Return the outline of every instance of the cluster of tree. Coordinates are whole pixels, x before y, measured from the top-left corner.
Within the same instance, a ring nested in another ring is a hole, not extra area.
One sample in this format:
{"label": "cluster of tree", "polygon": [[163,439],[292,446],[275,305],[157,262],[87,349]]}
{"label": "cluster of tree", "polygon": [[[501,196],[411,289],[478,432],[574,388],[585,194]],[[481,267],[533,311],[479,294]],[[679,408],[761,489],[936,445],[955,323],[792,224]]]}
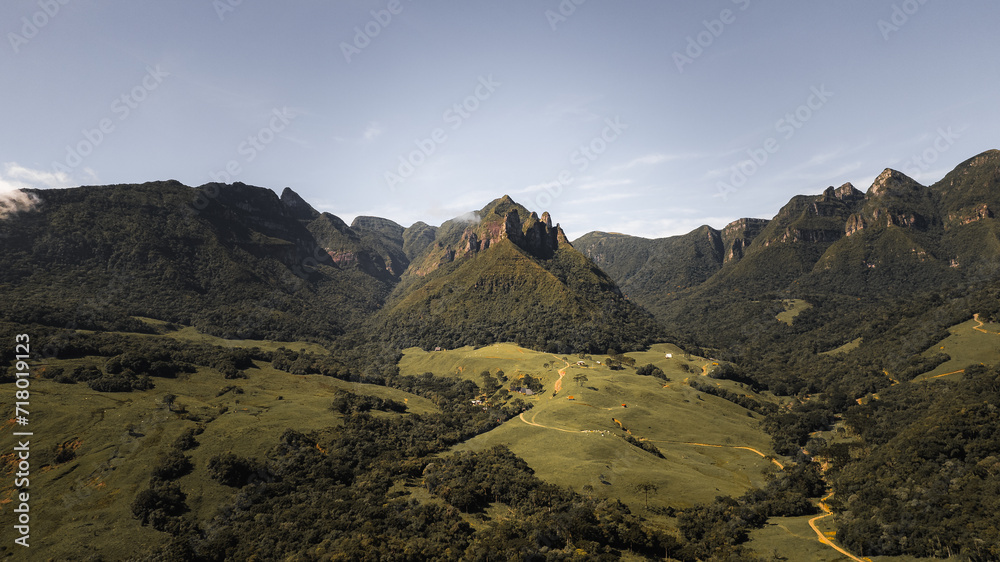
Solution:
{"label": "cluster of tree", "polygon": [[1000,370],[976,365],[967,367],[963,381],[897,385],[880,393],[880,399],[850,408],[845,415],[845,423],[864,440],[836,464],[832,479],[840,512],[837,540],[847,547],[865,555],[907,555],[921,557],[944,557],[959,556],[976,561],[996,560],[1000,555],[1000,420]]}
{"label": "cluster of tree", "polygon": [[544,387],[540,379],[530,374],[525,374],[520,377],[509,382],[509,389],[511,392],[522,391],[522,389],[530,390],[534,393],[539,393],[543,391]]}
{"label": "cluster of tree", "polygon": [[[57,359],[68,359],[90,357],[105,357],[103,371],[109,374],[132,374],[163,378],[173,378],[182,373],[193,373],[196,365],[210,367],[225,372],[229,370],[240,370],[252,368],[254,360],[270,361],[273,353],[254,348],[232,348],[215,346],[203,343],[185,342],[162,336],[138,336],[131,334],[99,332],[95,333],[42,330],[37,348]],[[56,378],[57,382],[69,382]]]}
{"label": "cluster of tree", "polygon": [[727,389],[702,382],[696,379],[690,379],[688,383],[692,388],[700,392],[716,396],[736,404],[748,410],[767,416],[777,413],[779,407],[775,404],[771,402],[763,402],[746,395],[737,393]]}
{"label": "cluster of tree", "polygon": [[813,400],[795,404],[789,409],[776,410],[766,415],[761,427],[771,436],[773,449],[780,455],[797,456],[802,448],[809,440],[812,432],[828,429],[834,420],[834,412],[827,403],[819,400]]}
{"label": "cluster of tree", "polygon": [[627,356],[613,349],[608,349],[608,356],[605,360],[605,366],[612,370],[622,370],[625,366],[634,367],[635,363],[635,359]]}
{"label": "cluster of tree", "polygon": [[331,405],[331,409],[341,414],[356,413],[364,413],[373,410],[387,412],[391,412],[402,413],[407,411],[407,407],[405,403],[390,399],[385,399],[380,397],[362,394],[341,390],[337,392]]}
{"label": "cluster of tree", "polygon": [[628,433],[624,433],[620,435],[626,442],[633,446],[641,449],[659,458],[665,458],[661,451],[651,442],[639,439]]}
{"label": "cluster of tree", "polygon": [[618,501],[585,498],[569,490],[545,483],[538,479],[524,461],[501,445],[481,452],[460,453],[433,463],[424,470],[424,483],[431,492],[463,512],[478,512],[493,504],[500,503],[515,511],[517,517],[507,525],[494,527],[491,532],[478,534],[467,553],[475,559],[495,548],[493,556],[503,553],[503,559],[560,559],[571,553],[583,551],[590,559],[615,558],[625,550],[657,558],[680,549],[676,538],[650,528]]}
{"label": "cluster of tree", "polygon": [[893,374],[893,378],[902,381],[909,381],[918,376],[931,370],[952,359],[949,355],[941,352],[937,352],[928,356],[922,355],[914,355],[909,358],[904,365],[900,366]]}
{"label": "cluster of tree", "polygon": [[207,467],[210,477],[214,480],[226,486],[237,488],[241,488],[254,481],[268,481],[270,477],[266,466],[253,459],[238,456],[229,452],[224,454],[214,456],[210,458]]}
{"label": "cluster of tree", "polygon": [[498,370],[495,376],[488,370],[481,371],[480,378],[482,379],[482,383],[481,387],[484,395],[488,397],[492,396],[501,389],[508,379],[503,371],[499,369]]}
{"label": "cluster of tree", "polygon": [[195,438],[203,429],[201,426],[185,430],[165,453],[161,454],[157,464],[154,468],[147,487],[138,493],[131,505],[132,514],[143,525],[149,525],[155,529],[173,534],[193,533],[195,527],[194,522],[189,518],[184,517],[189,511],[186,501],[187,496],[174,481],[192,471],[194,467],[190,457],[184,452],[199,446]]}
{"label": "cluster of tree", "polygon": [[[947,328],[970,319],[990,289],[959,286],[937,291],[911,294],[897,299],[851,298],[825,293],[799,295],[814,306],[798,315],[791,326],[774,319],[775,308],[781,301],[778,294],[755,295],[752,301],[738,294],[720,295],[685,304],[698,310],[700,321],[692,325],[682,344],[685,351],[698,355],[717,357],[736,366],[736,377],[725,377],[768,389],[780,396],[805,396],[809,394],[839,392],[851,400],[876,392],[893,384],[892,379],[905,380],[931,369],[945,359],[943,355],[923,357],[923,352],[948,335]],[[853,341],[860,341],[859,345],[849,352],[827,353]],[[725,309],[725,315],[712,312]]]}
{"label": "cluster of tree", "polygon": [[670,380],[660,368],[650,363],[637,368],[636,370],[636,374],[642,376],[652,376],[660,379],[668,383]]}

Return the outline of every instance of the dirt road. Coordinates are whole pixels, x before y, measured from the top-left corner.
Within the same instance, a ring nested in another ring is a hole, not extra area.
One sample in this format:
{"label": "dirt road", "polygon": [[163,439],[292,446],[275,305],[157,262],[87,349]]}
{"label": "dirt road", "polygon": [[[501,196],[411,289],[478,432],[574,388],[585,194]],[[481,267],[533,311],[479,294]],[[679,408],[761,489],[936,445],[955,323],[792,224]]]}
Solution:
{"label": "dirt road", "polygon": [[811,518],[808,523],[816,534],[819,541],[824,544],[836,550],[842,554],[857,562],[872,562],[869,559],[857,557],[835,544],[817,527],[816,522],[833,514],[829,507],[824,501],[828,499],[833,495],[832,492],[819,501],[819,506],[825,513],[821,515]]}

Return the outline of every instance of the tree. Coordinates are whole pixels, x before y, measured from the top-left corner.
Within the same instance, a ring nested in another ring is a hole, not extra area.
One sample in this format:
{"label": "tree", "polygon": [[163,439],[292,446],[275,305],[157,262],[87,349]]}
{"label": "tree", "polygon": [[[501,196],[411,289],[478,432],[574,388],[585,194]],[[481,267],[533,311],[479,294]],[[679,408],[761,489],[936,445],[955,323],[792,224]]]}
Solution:
{"label": "tree", "polygon": [[648,482],[636,484],[636,490],[644,494],[645,507],[648,511],[648,496],[650,492],[654,493],[658,490],[658,486],[654,483]]}
{"label": "tree", "polygon": [[578,385],[582,387],[584,383],[585,383],[589,380],[586,374],[581,374],[574,375],[574,379],[578,384]]}
{"label": "tree", "polygon": [[168,394],[163,397],[163,403],[168,407],[168,411],[172,411],[172,407],[176,399],[176,395],[172,394]]}
{"label": "tree", "polygon": [[490,396],[496,392],[500,388],[502,383],[489,372],[489,370],[484,370],[480,375],[483,382],[482,388],[485,395]]}

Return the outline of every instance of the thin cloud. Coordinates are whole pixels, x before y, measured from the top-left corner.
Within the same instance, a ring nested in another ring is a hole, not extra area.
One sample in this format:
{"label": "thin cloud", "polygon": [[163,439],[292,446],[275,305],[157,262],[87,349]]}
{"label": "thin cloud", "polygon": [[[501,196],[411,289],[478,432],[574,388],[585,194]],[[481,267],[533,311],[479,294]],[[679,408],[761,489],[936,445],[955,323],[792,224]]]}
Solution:
{"label": "thin cloud", "polygon": [[585,183],[578,186],[577,189],[584,190],[589,190],[600,189],[630,185],[634,183],[632,179],[620,179],[618,180],[608,180]]}
{"label": "thin cloud", "polygon": [[333,140],[340,143],[359,144],[365,144],[373,142],[385,132],[385,129],[379,122],[373,121],[367,124],[362,132],[356,137],[352,135],[350,137],[340,136],[333,137]]}
{"label": "thin cloud", "polygon": [[574,121],[594,121],[602,118],[602,116],[593,110],[592,106],[603,99],[604,96],[598,95],[592,95],[590,96],[575,96],[571,99],[569,98],[547,105],[542,111],[543,119],[546,124],[554,124],[568,119]]}
{"label": "thin cloud", "polygon": [[363,131],[362,137],[365,142],[371,142],[378,138],[385,130],[376,122],[372,122],[368,124],[368,125],[364,132]]}
{"label": "thin cloud", "polygon": [[642,196],[638,193],[630,193],[616,192],[582,198],[574,198],[572,202],[581,205],[591,205],[599,203],[604,203],[612,201],[616,201],[635,198]]}
{"label": "thin cloud", "polygon": [[629,170],[639,166],[651,166],[673,161],[694,159],[703,157],[704,156],[692,153],[678,153],[674,154],[660,153],[653,153],[636,158],[624,164],[612,167],[611,171]]}

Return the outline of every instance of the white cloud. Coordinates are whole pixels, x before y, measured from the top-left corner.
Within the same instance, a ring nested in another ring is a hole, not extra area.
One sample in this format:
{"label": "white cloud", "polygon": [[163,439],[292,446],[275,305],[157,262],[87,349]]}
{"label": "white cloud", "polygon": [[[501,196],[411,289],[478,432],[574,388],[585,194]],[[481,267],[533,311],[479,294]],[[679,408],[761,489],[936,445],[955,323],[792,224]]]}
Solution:
{"label": "white cloud", "polygon": [[32,210],[39,201],[36,195],[21,191],[25,188],[44,188],[66,186],[70,183],[67,175],[63,173],[55,173],[30,169],[15,163],[11,162],[3,164],[3,169],[0,173],[0,219],[4,219],[17,212]]}
{"label": "white cloud", "polygon": [[372,142],[382,134],[385,130],[376,122],[372,122],[368,124],[368,125],[362,135],[363,140],[366,142]]}
{"label": "white cloud", "polygon": [[30,169],[13,162],[3,163],[3,170],[0,174],[0,192],[18,190],[24,188],[40,188],[69,187],[71,179],[66,173]]}

